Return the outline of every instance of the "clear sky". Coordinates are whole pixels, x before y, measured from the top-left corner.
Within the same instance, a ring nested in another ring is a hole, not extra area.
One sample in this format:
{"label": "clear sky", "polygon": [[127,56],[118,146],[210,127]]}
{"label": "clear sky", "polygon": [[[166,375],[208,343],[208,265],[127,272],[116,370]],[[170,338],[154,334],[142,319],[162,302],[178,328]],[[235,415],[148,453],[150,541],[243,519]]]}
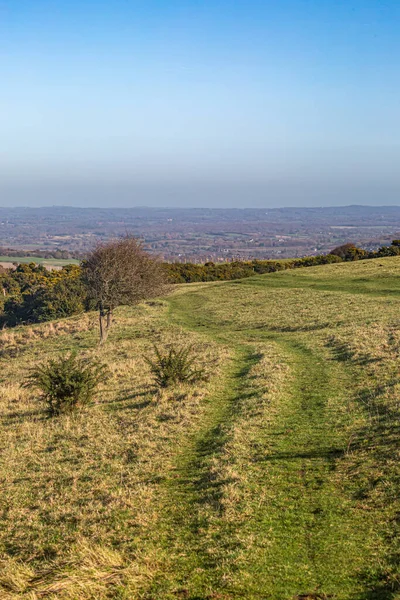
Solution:
{"label": "clear sky", "polygon": [[400,204],[400,2],[396,0],[47,0],[0,0],[0,206],[61,204],[98,206],[275,206],[353,204]]}

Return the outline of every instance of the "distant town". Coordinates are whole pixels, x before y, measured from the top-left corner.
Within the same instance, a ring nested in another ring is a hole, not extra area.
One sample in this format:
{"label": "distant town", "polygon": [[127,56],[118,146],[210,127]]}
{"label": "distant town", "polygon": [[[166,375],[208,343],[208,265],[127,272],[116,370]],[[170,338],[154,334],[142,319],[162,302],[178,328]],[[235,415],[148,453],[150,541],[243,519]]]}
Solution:
{"label": "distant town", "polygon": [[400,236],[400,206],[376,207],[354,205],[345,207],[258,209],[213,209],[149,208],[145,207],[112,209],[108,208],[84,208],[62,207],[30,208],[0,208],[0,254],[2,260],[15,255],[38,255],[45,259],[65,260],[82,258],[96,241],[108,239],[130,233],[142,239],[147,249],[168,262],[221,262],[239,259],[260,259],[297,257],[327,253],[334,247],[346,242],[352,242],[366,249],[374,249]]}

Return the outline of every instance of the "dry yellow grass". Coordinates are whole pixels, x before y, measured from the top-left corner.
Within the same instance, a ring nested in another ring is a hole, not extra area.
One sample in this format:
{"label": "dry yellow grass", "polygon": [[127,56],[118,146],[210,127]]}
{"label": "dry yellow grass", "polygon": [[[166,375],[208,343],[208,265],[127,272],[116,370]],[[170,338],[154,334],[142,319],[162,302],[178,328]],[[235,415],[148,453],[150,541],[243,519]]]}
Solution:
{"label": "dry yellow grass", "polygon": [[[125,590],[136,588],[138,580],[148,577],[154,557],[143,552],[138,541],[156,535],[159,513],[158,494],[164,478],[173,467],[176,450],[200,424],[205,407],[204,400],[219,376],[228,352],[198,335],[188,333],[165,323],[165,304],[151,304],[120,312],[113,334],[105,347],[97,348],[97,332],[90,329],[88,319],[61,322],[18,331],[14,336],[3,331],[4,343],[23,343],[23,356],[3,359],[0,401],[2,420],[1,453],[1,507],[3,518],[0,530],[0,546],[7,551],[8,558],[3,559],[0,590],[9,597],[103,598],[111,586],[116,589],[123,579]],[[81,348],[83,352],[108,364],[110,373],[107,383],[99,394],[95,404],[76,414],[48,419],[41,404],[32,392],[21,388],[20,384],[30,366],[72,346]],[[151,354],[152,340],[161,346],[194,344],[201,365],[214,376],[208,381],[192,387],[184,385],[161,391],[155,389],[143,354]]]}

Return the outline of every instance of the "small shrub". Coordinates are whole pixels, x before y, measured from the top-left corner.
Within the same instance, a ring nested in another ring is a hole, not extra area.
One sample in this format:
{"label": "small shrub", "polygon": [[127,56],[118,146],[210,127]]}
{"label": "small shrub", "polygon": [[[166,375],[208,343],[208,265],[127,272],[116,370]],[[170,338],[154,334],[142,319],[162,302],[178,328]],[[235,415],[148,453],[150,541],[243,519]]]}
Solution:
{"label": "small shrub", "polygon": [[41,393],[41,398],[46,402],[49,415],[56,415],[62,412],[69,412],[81,406],[88,404],[92,399],[100,383],[106,380],[106,371],[104,366],[96,362],[80,358],[74,352],[60,358],[51,360],[47,363],[33,368],[24,383],[24,387],[38,389]]}
{"label": "small shrub", "polygon": [[155,357],[154,361],[147,357],[144,358],[149,365],[156,384],[160,387],[164,388],[181,382],[192,383],[204,377],[204,368],[197,369],[193,367],[198,357],[194,354],[192,346],[178,349],[171,347],[167,352],[163,353],[154,345]]}

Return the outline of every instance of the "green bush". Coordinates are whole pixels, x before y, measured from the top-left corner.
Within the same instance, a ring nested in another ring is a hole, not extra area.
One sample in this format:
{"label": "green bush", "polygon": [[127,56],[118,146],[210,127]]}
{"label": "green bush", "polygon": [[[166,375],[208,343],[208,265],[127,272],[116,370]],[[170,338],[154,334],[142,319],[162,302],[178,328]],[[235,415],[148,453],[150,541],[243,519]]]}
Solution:
{"label": "green bush", "polygon": [[[198,282],[231,280],[251,277],[257,274],[262,274],[297,268],[341,262],[342,258],[336,255],[328,254],[281,261],[255,259],[251,261],[234,261],[223,263],[218,263],[208,262],[204,264],[184,263],[164,263],[163,267],[169,281],[176,284]],[[358,250],[359,253],[364,253],[364,250]],[[362,258],[361,254],[356,257]],[[351,256],[351,260],[356,259]]]}
{"label": "green bush", "polygon": [[171,347],[167,352],[163,353],[154,345],[155,357],[153,360],[147,357],[144,358],[149,365],[154,378],[155,383],[162,388],[168,387],[180,382],[193,383],[204,377],[204,369],[196,369],[194,365],[197,359],[192,346],[178,349]]}
{"label": "green bush", "polygon": [[40,390],[42,399],[46,402],[49,415],[57,415],[63,412],[69,412],[89,403],[92,399],[100,383],[106,380],[106,371],[104,366],[96,362],[79,358],[76,353],[73,352],[66,356],[51,360],[47,363],[35,367],[31,370],[24,383],[25,387]]}
{"label": "green bush", "polygon": [[339,256],[343,261],[351,261],[360,260],[368,258],[368,253],[363,249],[357,247],[352,243],[348,243],[343,245],[342,245],[335,248],[331,251],[331,255]]}
{"label": "green bush", "polygon": [[87,294],[81,278],[81,269],[76,265],[68,265],[57,271],[48,271],[40,265],[30,264],[20,264],[15,271],[9,271],[5,274],[0,274],[0,292],[2,292],[4,304],[0,320],[0,325],[13,326],[22,323],[34,323],[67,317],[83,312],[87,306]]}

